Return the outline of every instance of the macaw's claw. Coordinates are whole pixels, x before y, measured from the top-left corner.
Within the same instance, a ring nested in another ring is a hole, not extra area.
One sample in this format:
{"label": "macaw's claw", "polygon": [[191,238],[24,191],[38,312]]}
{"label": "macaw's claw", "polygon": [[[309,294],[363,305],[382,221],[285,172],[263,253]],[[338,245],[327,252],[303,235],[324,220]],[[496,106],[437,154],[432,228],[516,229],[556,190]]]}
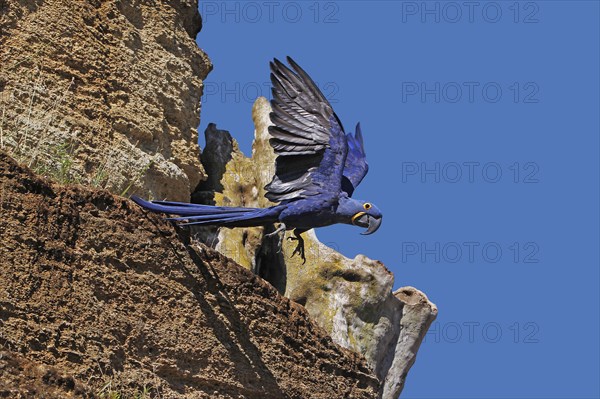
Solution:
{"label": "macaw's claw", "polygon": [[286,230],[286,225],[282,222],[279,227],[274,231],[265,235],[265,237],[272,237],[279,234],[281,232],[283,232],[284,234],[283,234],[279,236],[277,253],[281,253],[282,249],[282,245],[283,239]]}
{"label": "macaw's claw", "polygon": [[305,252],[304,241],[300,234],[304,231],[298,231],[298,229],[297,229],[295,230],[294,231],[294,237],[288,237],[288,240],[293,240],[298,241],[298,243],[294,251],[293,252],[291,257],[293,257],[297,254],[300,256],[303,261],[302,264],[304,265],[306,262]]}
{"label": "macaw's claw", "polygon": [[296,248],[292,254],[292,258],[297,252],[303,261],[302,264],[304,265],[306,262],[305,252],[304,249],[304,245],[300,243],[299,242]]}

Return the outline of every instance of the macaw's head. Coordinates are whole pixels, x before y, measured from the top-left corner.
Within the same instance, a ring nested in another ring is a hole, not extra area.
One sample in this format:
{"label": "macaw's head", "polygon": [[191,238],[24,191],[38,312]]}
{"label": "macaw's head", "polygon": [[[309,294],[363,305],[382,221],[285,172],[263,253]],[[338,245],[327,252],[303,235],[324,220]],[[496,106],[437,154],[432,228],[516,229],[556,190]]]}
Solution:
{"label": "macaw's head", "polygon": [[371,234],[378,230],[382,222],[382,213],[376,206],[369,202],[357,200],[347,197],[341,197],[336,213],[340,222],[355,225],[361,227],[367,228],[367,230],[361,234],[366,235]]}

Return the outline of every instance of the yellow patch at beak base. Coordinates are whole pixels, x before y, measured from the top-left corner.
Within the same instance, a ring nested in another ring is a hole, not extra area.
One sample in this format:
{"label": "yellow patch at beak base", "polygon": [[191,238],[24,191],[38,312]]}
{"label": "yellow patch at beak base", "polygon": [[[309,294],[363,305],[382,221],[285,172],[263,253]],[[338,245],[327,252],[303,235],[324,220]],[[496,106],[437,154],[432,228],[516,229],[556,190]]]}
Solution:
{"label": "yellow patch at beak base", "polygon": [[360,217],[366,214],[366,212],[359,212],[357,213],[353,216],[351,220],[353,225],[354,223],[355,225],[355,220]]}

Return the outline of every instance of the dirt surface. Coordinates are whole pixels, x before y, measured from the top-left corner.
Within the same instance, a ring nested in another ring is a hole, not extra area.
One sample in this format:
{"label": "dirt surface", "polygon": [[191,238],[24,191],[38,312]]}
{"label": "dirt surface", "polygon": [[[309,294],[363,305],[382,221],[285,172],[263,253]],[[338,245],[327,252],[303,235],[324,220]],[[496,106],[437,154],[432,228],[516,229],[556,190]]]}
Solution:
{"label": "dirt surface", "polygon": [[42,398],[46,399],[79,398],[98,398],[89,388],[77,381],[71,376],[61,374],[55,368],[28,360],[21,355],[2,350],[0,354],[0,398]]}
{"label": "dirt surface", "polygon": [[380,385],[361,356],[335,345],[326,333],[312,322],[303,307],[283,297],[268,283],[216,252],[200,244],[190,243],[187,233],[144,211],[129,200],[79,186],[59,186],[40,179],[5,155],[0,153],[0,348],[0,397],[106,397],[107,392],[120,392],[126,397],[141,396],[167,398],[374,398]]}

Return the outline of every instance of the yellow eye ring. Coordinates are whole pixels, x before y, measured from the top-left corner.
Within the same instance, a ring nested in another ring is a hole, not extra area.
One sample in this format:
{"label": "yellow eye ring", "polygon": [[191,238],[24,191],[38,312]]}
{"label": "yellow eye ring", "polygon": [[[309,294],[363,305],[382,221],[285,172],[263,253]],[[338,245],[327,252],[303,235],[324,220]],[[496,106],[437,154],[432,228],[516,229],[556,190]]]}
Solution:
{"label": "yellow eye ring", "polygon": [[369,203],[365,203],[364,202],[363,207],[365,210],[368,210],[373,206]]}

